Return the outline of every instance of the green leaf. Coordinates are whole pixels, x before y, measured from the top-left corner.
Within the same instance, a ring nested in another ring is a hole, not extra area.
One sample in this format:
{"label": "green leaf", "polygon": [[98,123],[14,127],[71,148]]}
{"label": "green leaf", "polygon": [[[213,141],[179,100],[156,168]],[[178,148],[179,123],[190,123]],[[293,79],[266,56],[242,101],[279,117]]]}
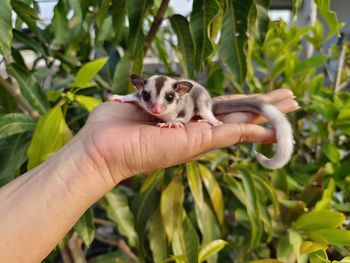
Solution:
{"label": "green leaf", "polygon": [[299,263],[300,255],[300,248],[302,244],[303,240],[300,234],[292,229],[289,229],[288,232],[289,239],[289,243],[292,245],[294,253]]}
{"label": "green leaf", "polygon": [[242,180],[245,194],[245,201],[244,203],[246,207],[248,216],[250,221],[251,229],[250,248],[255,247],[260,241],[261,236],[262,232],[262,227],[261,222],[259,216],[259,212],[257,194],[255,184],[250,170],[240,169],[240,176]]}
{"label": "green leaf", "polygon": [[338,21],[337,16],[335,12],[330,10],[330,0],[314,0],[317,6],[318,11],[319,11],[323,18],[327,23],[329,30],[326,39],[327,40],[335,34],[339,34],[339,30],[343,27],[344,23],[340,24]]}
{"label": "green leaf", "polygon": [[157,185],[162,177],[163,177],[164,173],[164,169],[163,169],[152,172],[148,175],[147,176],[141,187],[140,192],[141,193],[143,193],[150,190]]}
{"label": "green leaf", "polygon": [[[169,50],[167,46],[166,45],[166,40],[163,39],[164,37],[157,35],[154,40],[155,48],[151,50],[156,53],[156,55],[160,60],[160,61],[164,66],[168,75],[173,75],[174,73],[172,68],[171,61],[169,57],[170,54],[168,52]],[[184,67],[183,63],[180,58],[180,64]],[[181,58],[181,53],[179,57]],[[187,76],[186,74],[185,72],[185,76]]]}
{"label": "green leaf", "polygon": [[70,40],[71,36],[71,32],[69,29],[68,21],[67,16],[68,8],[66,5],[65,1],[61,0],[59,0],[54,9],[54,15],[52,19],[52,30],[54,34],[55,40],[55,42],[59,45],[63,45],[67,44]]}
{"label": "green leaf", "polygon": [[76,101],[84,107],[87,111],[91,112],[95,107],[101,103],[101,101],[93,97],[81,95],[75,95],[74,97]]}
{"label": "green leaf", "polygon": [[295,221],[293,225],[295,229],[305,231],[312,231],[320,229],[335,228],[339,227],[344,222],[345,218],[344,214],[343,214],[339,212],[326,210],[321,210],[317,211],[313,211],[306,213],[302,215]]}
{"label": "green leaf", "polygon": [[0,85],[0,111],[2,111],[4,113],[12,113],[16,111],[17,107],[16,101],[8,91]]}
{"label": "green leaf", "polygon": [[0,115],[0,139],[16,134],[34,130],[35,126],[35,120],[31,117],[27,115],[19,113],[10,113],[12,114]]}
{"label": "green leaf", "polygon": [[[103,25],[104,21],[107,17],[108,15],[108,11],[111,5],[112,1],[113,0],[102,0],[99,8],[99,12],[96,13],[96,24],[98,28],[101,28]],[[117,1],[120,2],[125,2],[123,1]]]}
{"label": "green leaf", "polygon": [[[221,60],[228,66],[229,71],[233,76],[236,82],[242,85],[245,80],[247,72],[246,51],[247,47],[247,36],[246,34],[248,26],[248,19],[250,11],[253,5],[253,0],[244,1],[234,0],[228,0],[227,3],[227,8],[224,17],[221,35],[221,38],[219,44],[219,52]],[[239,27],[235,26],[239,23]]]}
{"label": "green leaf", "polygon": [[39,38],[41,41],[45,42],[45,39],[42,33],[40,28],[37,25],[37,20],[39,20],[39,17],[35,9],[34,9],[27,4],[23,1],[17,0],[11,0],[11,3],[13,10],[28,26]]}
{"label": "green leaf", "polygon": [[307,254],[320,250],[324,250],[324,252],[327,248],[327,246],[326,245],[313,242],[309,241],[305,241],[301,246],[300,249],[300,254]]}
{"label": "green leaf", "polygon": [[107,62],[108,58],[101,58],[94,61],[90,62],[89,62],[82,66],[82,68],[78,71],[74,84],[75,87],[84,88],[84,87],[88,87],[92,80],[105,64]]}
{"label": "green leaf", "polygon": [[175,15],[170,18],[171,25],[177,36],[177,48],[179,52],[179,59],[184,71],[185,76],[192,79],[194,72],[194,45],[192,37],[190,33],[189,24],[186,18],[180,15]]}
{"label": "green leaf", "polygon": [[267,180],[263,178],[259,175],[255,175],[254,178],[254,179],[258,185],[259,184],[262,189],[264,194],[265,192],[270,199],[274,210],[274,212],[277,215],[279,212],[279,204],[278,199],[275,188],[272,185],[269,180]]}
{"label": "green leaf", "polygon": [[256,41],[260,46],[263,45],[268,29],[269,24],[268,9],[269,11],[270,0],[254,0],[255,5],[256,9],[256,19],[254,25],[255,27],[253,32]]}
{"label": "green leaf", "polygon": [[94,257],[90,259],[89,258],[89,263],[114,263],[118,262],[122,263],[124,261],[118,261],[120,256],[120,250],[112,252],[108,252],[104,254]]}
{"label": "green leaf", "polygon": [[201,207],[203,203],[203,194],[202,183],[200,175],[198,170],[198,166],[196,162],[191,162],[186,164],[187,181],[191,190],[192,195],[195,201],[197,206]]}
{"label": "green leaf", "polygon": [[222,224],[224,220],[224,199],[220,186],[216,180],[215,175],[211,173],[209,169],[203,165],[199,164],[198,166],[199,170],[201,176],[208,193],[213,207],[217,217],[220,224]]}
{"label": "green leaf", "polygon": [[275,259],[260,259],[262,260],[257,260],[249,261],[249,263],[283,263],[282,261]]}
{"label": "green leaf", "polygon": [[98,35],[97,40],[102,42],[107,40],[114,36],[113,18],[111,15],[109,15],[105,18],[104,19],[103,23],[102,27],[101,27]]}
{"label": "green leaf", "polygon": [[190,19],[190,23],[189,25],[191,34],[193,39],[194,47],[194,66],[197,71],[201,71],[206,60],[214,51],[214,47],[211,41],[210,36],[210,31],[211,25],[214,19],[218,14],[220,10],[220,6],[218,4],[216,0],[204,0],[206,1],[198,0],[194,0],[191,14]]}
{"label": "green leaf", "polygon": [[[195,210],[197,219],[198,226],[201,232],[202,236],[202,246],[204,246],[212,241],[220,238],[221,236],[220,229],[218,223],[214,214],[209,205],[205,202],[204,202],[201,209],[198,208],[198,206],[195,206]],[[208,262],[210,263],[218,261],[217,260],[217,255],[213,255],[208,258]]]}
{"label": "green leaf", "polygon": [[181,255],[179,256],[172,256],[162,261],[161,263],[167,263],[176,261],[174,262],[176,263],[188,263],[188,258],[187,260],[186,256]]}
{"label": "green leaf", "polygon": [[0,187],[14,179],[17,171],[23,164],[27,159],[27,151],[29,144],[29,140],[28,136],[24,133],[18,134],[7,138],[0,141]]}
{"label": "green leaf", "polygon": [[210,94],[214,96],[217,95],[223,95],[225,86],[224,83],[224,70],[221,64],[219,63],[210,63],[208,66],[207,80],[206,87]]}
{"label": "green leaf", "polygon": [[334,245],[344,245],[348,246],[350,243],[350,231],[346,230],[336,229],[321,229],[319,230],[318,230],[310,232],[310,234],[316,235],[321,237],[329,243],[329,244]]}
{"label": "green leaf", "polygon": [[174,233],[174,236],[172,242],[172,248],[174,255],[182,255],[187,258],[187,262],[192,263],[197,263],[197,258],[199,247],[199,239],[197,233],[190,220],[184,211],[182,222],[180,229]]}
{"label": "green leaf", "polygon": [[209,243],[202,248],[199,252],[198,259],[198,263],[202,263],[203,262],[209,257],[215,254],[216,254],[226,246],[228,242],[220,239],[219,240],[215,240]]}
{"label": "green leaf", "polygon": [[117,1],[112,1],[112,4],[110,8],[113,19],[113,25],[116,36],[115,37],[118,42],[120,38],[121,38],[123,30],[123,28],[125,24],[125,18],[127,11],[127,1],[125,0],[119,0]]}
{"label": "green leaf", "polygon": [[72,137],[72,133],[66,123],[64,116],[62,112],[61,107],[57,106],[46,113],[38,122],[34,132],[33,137],[28,150],[28,171],[44,161],[66,144]]}
{"label": "green leaf", "polygon": [[178,230],[182,220],[183,207],[184,195],[184,187],[181,180],[175,176],[170,183],[163,191],[161,194],[161,213],[164,225],[168,239],[171,243],[174,233]]}
{"label": "green leaf", "polygon": [[168,253],[167,248],[166,234],[165,231],[160,212],[160,208],[156,209],[147,224],[148,228],[148,235],[150,247],[153,257],[153,262],[159,262],[167,258]]}
{"label": "green leaf", "polygon": [[160,170],[160,171],[152,173],[151,175],[148,175],[139,193],[134,197],[132,201],[131,208],[135,216],[135,223],[136,229],[140,236],[143,236],[146,225],[145,222],[147,222],[159,203],[159,191],[157,187],[162,180],[162,177],[164,173],[164,170]]}
{"label": "green leaf", "polygon": [[4,0],[0,1],[0,35],[1,35],[0,40],[0,54],[6,57],[11,53],[12,35],[12,11],[10,3],[10,0]]}
{"label": "green leaf", "polygon": [[133,247],[137,247],[139,243],[139,238],[134,225],[134,217],[129,207],[127,198],[121,191],[119,188],[114,188],[112,191],[106,194],[102,201],[102,206],[106,211],[108,216],[112,221],[116,223],[119,232],[128,239],[128,244]]}
{"label": "green leaf", "polygon": [[10,64],[7,68],[8,73],[14,77],[17,81],[20,87],[21,91],[23,95],[34,108],[41,114],[45,114],[49,107],[48,103],[42,90],[38,82],[33,75],[26,69],[16,64]]}
{"label": "green leaf", "polygon": [[95,229],[94,224],[94,218],[92,209],[88,209],[75,225],[74,228],[75,230],[83,241],[86,246],[90,246],[94,238],[94,233]]}
{"label": "green leaf", "polygon": [[135,58],[143,55],[143,48],[145,43],[145,39],[143,31],[144,19],[146,15],[147,11],[153,4],[153,0],[128,0],[127,3],[129,23],[129,33],[130,31],[128,42],[128,50],[131,58]]}
{"label": "green leaf", "polygon": [[322,150],[323,148],[323,152],[326,156],[331,162],[335,163],[339,162],[340,156],[338,149],[336,145],[330,143],[324,142],[323,145]]}
{"label": "green leaf", "polygon": [[132,62],[129,55],[126,53],[122,59],[119,62],[116,67],[116,69],[114,73],[113,80],[111,88],[112,92],[116,94],[126,94],[128,93],[129,77],[131,73]]}
{"label": "green leaf", "polygon": [[31,37],[24,33],[18,30],[14,29],[13,30],[13,38],[18,41],[26,45],[26,47],[35,51],[42,55],[47,56],[47,52],[45,48],[40,41],[39,43],[38,40],[35,38]]}
{"label": "green leaf", "polygon": [[296,65],[294,72],[294,74],[298,75],[299,74],[305,72],[303,71],[315,70],[317,69],[326,63],[327,59],[327,57],[322,55],[317,55],[319,56],[314,56],[310,58],[306,59],[303,60]]}
{"label": "green leaf", "polygon": [[323,210],[330,209],[331,207],[331,202],[334,194],[335,188],[335,183],[333,179],[331,178],[328,185],[327,190],[326,188],[323,192],[322,199],[317,202],[315,206],[315,210]]}

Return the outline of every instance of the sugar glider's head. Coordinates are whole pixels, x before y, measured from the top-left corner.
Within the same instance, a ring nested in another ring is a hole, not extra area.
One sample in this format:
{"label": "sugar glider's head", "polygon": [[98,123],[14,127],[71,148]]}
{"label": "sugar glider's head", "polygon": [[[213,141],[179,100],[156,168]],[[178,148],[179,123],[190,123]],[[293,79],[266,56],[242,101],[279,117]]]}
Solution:
{"label": "sugar glider's head", "polygon": [[154,75],[147,79],[143,77],[136,75],[131,75],[130,78],[133,85],[137,88],[140,99],[140,105],[148,112],[153,115],[161,117],[161,116],[169,113],[176,110],[180,99],[188,93],[192,89],[193,85],[190,81],[179,81],[166,76],[160,75]]}

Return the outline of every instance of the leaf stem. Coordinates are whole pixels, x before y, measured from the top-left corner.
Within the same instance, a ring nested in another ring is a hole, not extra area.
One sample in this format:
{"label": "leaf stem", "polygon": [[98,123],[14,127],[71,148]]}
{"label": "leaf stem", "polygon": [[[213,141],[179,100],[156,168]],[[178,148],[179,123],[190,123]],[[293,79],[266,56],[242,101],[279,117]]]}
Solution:
{"label": "leaf stem", "polygon": [[116,246],[121,250],[122,250],[125,255],[129,258],[130,262],[138,262],[138,258],[136,256],[128,246],[125,241],[121,238],[113,235],[110,235],[102,234],[98,232],[96,232],[95,235],[95,239],[100,241],[101,242],[114,246]]}
{"label": "leaf stem", "polygon": [[40,113],[33,108],[29,103],[21,94],[20,88],[17,85],[13,84],[12,84],[6,80],[0,75],[0,85],[6,89],[15,100],[23,112],[26,112],[31,116],[36,119],[40,117]]}
{"label": "leaf stem", "polygon": [[154,18],[153,22],[147,35],[146,38],[144,49],[144,56],[146,55],[147,51],[155,37],[157,33],[164,18],[165,13],[168,7],[169,3],[170,0],[162,0],[161,4],[155,17]]}

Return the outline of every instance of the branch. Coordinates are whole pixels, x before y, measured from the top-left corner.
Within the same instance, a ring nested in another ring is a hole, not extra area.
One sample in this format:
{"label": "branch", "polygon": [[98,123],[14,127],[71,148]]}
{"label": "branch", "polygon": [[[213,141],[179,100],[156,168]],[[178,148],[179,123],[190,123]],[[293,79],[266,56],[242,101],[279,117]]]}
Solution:
{"label": "branch", "polygon": [[160,6],[152,24],[148,33],[146,37],[146,42],[144,48],[144,56],[146,55],[147,51],[155,37],[157,33],[164,18],[165,13],[168,7],[169,3],[170,0],[162,0]]}
{"label": "branch", "polygon": [[10,94],[15,100],[20,108],[22,109],[22,111],[26,112],[31,116],[34,118],[38,118],[40,117],[40,113],[33,108],[29,103],[21,94],[19,87],[16,85],[12,84],[6,80],[0,75],[0,86],[4,87]]}
{"label": "branch", "polygon": [[135,262],[139,262],[137,257],[136,256],[131,250],[128,246],[123,239],[113,235],[110,235],[102,234],[98,232],[96,232],[95,235],[95,239],[112,246],[116,246],[129,258],[130,262],[134,263]]}
{"label": "branch", "polygon": [[94,218],[94,222],[95,224],[99,224],[101,225],[115,227],[115,223],[114,223],[111,221],[99,218],[94,217],[96,218]]}
{"label": "branch", "polygon": [[83,251],[82,248],[82,240],[81,240],[76,232],[74,232],[67,245],[70,251],[73,261],[74,262],[86,263],[87,262]]}

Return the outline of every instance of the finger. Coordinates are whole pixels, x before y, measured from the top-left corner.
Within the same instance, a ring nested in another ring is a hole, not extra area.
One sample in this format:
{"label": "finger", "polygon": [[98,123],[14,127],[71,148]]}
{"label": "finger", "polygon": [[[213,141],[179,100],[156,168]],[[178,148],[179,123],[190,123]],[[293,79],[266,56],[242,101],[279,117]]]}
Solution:
{"label": "finger", "polygon": [[228,147],[235,144],[240,142],[259,143],[275,143],[275,134],[273,130],[268,128],[253,124],[232,123],[230,124],[225,124],[209,129],[210,133],[208,136],[208,129],[203,129],[200,135],[196,135],[201,137],[201,141],[200,145],[202,146],[198,154],[209,150],[220,148]]}

